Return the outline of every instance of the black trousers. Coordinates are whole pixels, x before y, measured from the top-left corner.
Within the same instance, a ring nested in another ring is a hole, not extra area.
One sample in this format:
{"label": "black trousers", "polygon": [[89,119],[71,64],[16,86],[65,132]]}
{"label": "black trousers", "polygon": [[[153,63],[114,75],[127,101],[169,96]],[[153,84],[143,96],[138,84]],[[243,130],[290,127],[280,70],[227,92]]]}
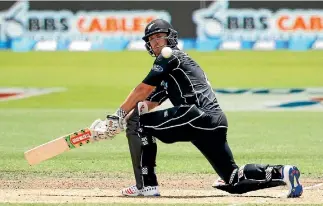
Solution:
{"label": "black trousers", "polygon": [[192,142],[197,148],[206,158],[220,177],[227,182],[228,182],[234,169],[238,168],[235,162],[230,148],[227,141],[227,137],[228,123],[225,115],[221,110],[213,114],[207,113],[198,108],[194,105],[182,105],[184,106],[179,106],[144,114],[139,117],[140,126],[147,135],[155,137],[164,143],[187,142]]}

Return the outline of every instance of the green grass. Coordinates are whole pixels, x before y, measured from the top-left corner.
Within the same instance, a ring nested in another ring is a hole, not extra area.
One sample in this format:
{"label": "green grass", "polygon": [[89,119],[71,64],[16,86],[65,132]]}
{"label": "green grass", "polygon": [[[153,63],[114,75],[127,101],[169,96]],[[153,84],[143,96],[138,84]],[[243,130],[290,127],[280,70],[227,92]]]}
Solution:
{"label": "green grass", "polygon": [[[106,114],[115,110],[128,94],[147,74],[154,60],[145,52],[125,52],[115,53],[99,52],[95,53],[41,52],[22,53],[0,52],[0,87],[66,87],[67,91],[20,100],[0,102],[0,179],[20,179],[34,177],[46,178],[59,177],[73,177],[112,176],[118,174],[133,175],[126,137],[123,133],[111,141],[104,141],[73,150],[33,167],[28,166],[23,156],[23,152],[33,147],[51,140],[59,136],[87,126],[96,118],[103,118]],[[304,177],[322,178],[323,167],[322,163],[323,151],[322,129],[323,115],[319,112],[228,112],[229,126],[228,140],[238,164],[254,163],[285,164],[297,164],[301,169]],[[234,87],[252,88],[257,87],[281,88],[298,87],[323,87],[323,52],[288,52],[284,51],[268,52],[225,52],[199,53],[190,51],[189,53],[203,68],[215,88]],[[200,153],[189,143],[180,143],[168,145],[159,143],[157,156],[158,173],[171,174],[177,173],[185,175],[194,173],[213,174],[212,168]],[[13,205],[29,205],[27,204],[9,204]]]}
{"label": "green grass", "polygon": [[[0,145],[0,156],[4,158],[0,163],[0,178],[14,178],[18,175],[23,177],[27,176],[69,177],[76,175],[88,177],[95,173],[108,176],[119,173],[131,174],[132,170],[126,137],[122,133],[113,140],[87,145],[82,148],[70,151],[34,167],[29,167],[23,157],[23,152],[32,147],[39,145],[63,134],[72,132],[87,125],[98,116],[105,114],[105,110],[91,110],[87,111],[77,110],[33,110],[22,109],[8,110],[0,109],[0,139],[3,144]],[[291,164],[299,165],[305,176],[317,177],[322,174],[323,166],[320,162],[323,155],[322,147],[323,145],[321,124],[323,117],[321,113],[311,113],[297,112],[283,113],[279,112],[273,113],[260,113],[230,112],[228,116],[230,126],[228,138],[236,160],[239,164],[252,163]],[[159,173],[202,173],[206,174],[214,172],[202,155],[189,143],[180,143],[168,145],[160,143],[159,147],[157,164]]]}
{"label": "green grass", "polygon": [[[105,52],[76,53],[60,52],[38,52],[22,53],[0,52],[0,86],[45,87],[66,87],[69,91],[62,93],[58,93],[17,101],[0,103],[0,108],[18,108],[22,107],[45,108],[114,108],[118,106],[131,89],[141,82],[152,66],[153,60],[146,52],[128,52],[111,53]],[[323,72],[323,52],[308,51],[304,52],[289,52],[285,51],[269,52],[221,52],[201,53],[190,51],[189,53],[202,66],[214,88],[225,87],[304,87],[323,86],[322,76]]]}
{"label": "green grass", "polygon": [[[41,175],[48,176],[69,175],[73,172],[81,171],[85,176],[92,172],[107,174],[113,172],[119,172],[132,173],[127,143],[124,134],[118,136],[114,140],[90,145],[59,156],[36,167],[28,167],[23,157],[23,152],[32,147],[48,141],[61,135],[89,125],[95,118],[102,118],[117,107],[133,87],[140,82],[149,70],[153,60],[146,52],[118,52],[114,53],[100,52],[95,53],[43,52],[17,53],[1,52],[0,59],[0,86],[47,87],[67,87],[67,92],[45,95],[16,101],[0,102],[0,139],[2,143],[0,147],[0,156],[5,157],[0,163],[0,177],[11,177],[16,174],[25,175]],[[321,124],[323,120],[323,115],[319,113],[307,112],[278,113],[256,112],[233,112],[228,114],[230,128],[229,133],[229,142],[239,165],[250,162],[281,164],[287,163],[300,165],[305,175],[312,176],[320,176],[323,169],[320,158],[323,154],[321,149],[323,145]],[[202,65],[214,87],[300,87],[323,86],[322,76],[323,70],[323,52],[219,52],[207,53],[188,52]],[[213,173],[212,169],[202,155],[189,143],[180,143],[171,145],[159,144],[158,163],[159,172],[174,173]]]}

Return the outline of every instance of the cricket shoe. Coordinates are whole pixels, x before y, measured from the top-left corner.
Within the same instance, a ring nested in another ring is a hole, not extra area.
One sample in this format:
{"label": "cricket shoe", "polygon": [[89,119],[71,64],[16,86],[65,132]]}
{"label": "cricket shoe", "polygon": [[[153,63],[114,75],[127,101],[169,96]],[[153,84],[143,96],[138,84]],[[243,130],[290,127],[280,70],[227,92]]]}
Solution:
{"label": "cricket shoe", "polygon": [[160,186],[146,186],[141,189],[139,189],[135,186],[137,185],[134,185],[127,188],[125,188],[121,191],[122,195],[127,196],[160,196],[159,187]]}
{"label": "cricket shoe", "polygon": [[295,166],[294,166],[287,165],[282,168],[282,177],[283,181],[287,184],[289,191],[287,195],[288,198],[292,198],[299,197],[301,196],[303,192],[303,188],[299,181],[300,173],[299,169]]}

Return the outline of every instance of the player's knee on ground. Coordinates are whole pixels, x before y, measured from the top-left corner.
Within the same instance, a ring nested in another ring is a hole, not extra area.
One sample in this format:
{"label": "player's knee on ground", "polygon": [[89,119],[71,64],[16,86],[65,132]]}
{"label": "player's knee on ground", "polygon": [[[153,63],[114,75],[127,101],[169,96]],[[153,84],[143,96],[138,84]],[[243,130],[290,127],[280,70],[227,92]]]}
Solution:
{"label": "player's knee on ground", "polygon": [[225,184],[219,185],[214,186],[215,188],[220,189],[233,194],[241,194],[246,193],[252,191],[278,186],[285,185],[285,182],[281,179],[281,175],[279,169],[283,166],[279,165],[270,165],[250,164],[246,164],[237,169],[232,172],[229,182]]}

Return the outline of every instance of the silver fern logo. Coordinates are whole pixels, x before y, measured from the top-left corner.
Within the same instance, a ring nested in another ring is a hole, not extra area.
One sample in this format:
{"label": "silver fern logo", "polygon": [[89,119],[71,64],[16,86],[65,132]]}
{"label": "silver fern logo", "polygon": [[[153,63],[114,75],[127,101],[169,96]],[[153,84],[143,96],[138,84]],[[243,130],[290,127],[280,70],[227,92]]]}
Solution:
{"label": "silver fern logo", "polygon": [[156,23],[151,23],[148,27],[148,30],[152,29],[150,28]]}

